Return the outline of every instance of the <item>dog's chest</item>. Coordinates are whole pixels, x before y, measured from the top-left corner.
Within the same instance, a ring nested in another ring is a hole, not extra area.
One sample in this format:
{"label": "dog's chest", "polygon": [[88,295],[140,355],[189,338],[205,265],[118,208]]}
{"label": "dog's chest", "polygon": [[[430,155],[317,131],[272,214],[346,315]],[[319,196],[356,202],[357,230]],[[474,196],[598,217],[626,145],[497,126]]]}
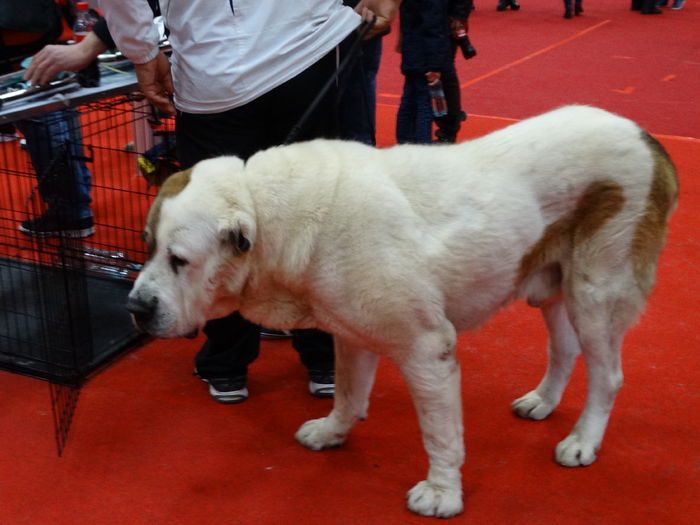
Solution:
{"label": "dog's chest", "polygon": [[245,318],[255,323],[276,329],[286,329],[313,327],[310,309],[306,301],[284,289],[265,286],[247,291],[242,298],[240,312]]}

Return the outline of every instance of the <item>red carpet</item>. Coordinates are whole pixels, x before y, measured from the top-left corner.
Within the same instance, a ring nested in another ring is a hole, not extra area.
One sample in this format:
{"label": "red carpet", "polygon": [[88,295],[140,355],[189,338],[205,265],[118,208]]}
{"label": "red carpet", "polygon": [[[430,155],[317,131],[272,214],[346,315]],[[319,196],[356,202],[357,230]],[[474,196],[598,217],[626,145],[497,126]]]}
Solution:
{"label": "red carpet", "polygon": [[[698,265],[700,190],[700,122],[697,99],[700,88],[700,3],[689,0],[684,9],[649,18],[627,10],[629,2],[586,1],[584,17],[564,21],[561,2],[554,0],[523,0],[521,12],[495,12],[495,0],[479,0],[471,24],[478,57],[459,64],[465,105],[471,116],[461,133],[464,140],[567,102],[596,104],[639,121],[664,143],[679,168],[682,196],[660,264],[658,284],[643,318],[627,337],[624,354],[625,379],[598,462],[585,469],[565,469],[553,463],[553,448],[576,421],[585,393],[585,374],[579,366],[559,409],[545,422],[516,419],[509,411],[509,402],[535,386],[544,369],[545,332],[537,312],[519,303],[505,310],[478,332],[460,337],[467,454],[463,469],[466,511],[453,522],[485,525],[700,524],[700,415],[698,331],[700,324]],[[313,399],[305,391],[305,373],[288,342],[264,342],[261,356],[251,369],[249,402],[236,406],[219,405],[210,400],[205,385],[191,376],[193,355],[202,340],[155,341],[128,355],[87,383],[83,390],[64,456],[56,456],[47,384],[0,371],[0,523],[9,525],[231,524],[306,523],[315,525],[429,523],[404,509],[403,493],[424,476],[427,464],[411,402],[396,369],[388,362],[381,363],[368,420],[358,425],[344,448],[319,453],[306,450],[294,442],[293,433],[305,419],[326,415],[332,402]],[[392,144],[395,111],[402,81],[391,35],[387,38],[379,85],[379,142]]]}

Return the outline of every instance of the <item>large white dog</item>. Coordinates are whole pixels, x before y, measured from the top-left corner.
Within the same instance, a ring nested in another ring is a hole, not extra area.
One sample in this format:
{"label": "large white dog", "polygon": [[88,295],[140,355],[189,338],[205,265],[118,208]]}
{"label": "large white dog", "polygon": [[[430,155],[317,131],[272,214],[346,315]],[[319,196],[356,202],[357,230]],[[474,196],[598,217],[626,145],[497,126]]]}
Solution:
{"label": "large white dog", "polygon": [[139,327],[160,338],[193,335],[209,320],[238,310],[253,322],[282,329],[317,327],[335,335],[336,391],[334,408],[327,417],[306,422],[296,434],[297,441],[314,450],[341,445],[357,420],[365,418],[379,354],[397,363],[412,393],[430,462],[427,478],[408,491],[408,508],[421,515],[449,517],[463,511],[460,467],[464,458],[459,366],[455,350],[456,331],[475,329],[508,302],[519,297],[540,308],[549,332],[549,367],[538,387],[512,403],[516,415],[539,420],[549,415],[558,404],[580,351],[589,374],[586,405],[571,434],[556,446],[556,461],[565,466],[587,465],[595,461],[621,381],[620,350],[624,334],[640,314],[655,279],[656,263],[665,239],[668,218],[676,204],[678,187],[673,164],[658,142],[632,122],[593,107],[568,106],[516,124],[476,140],[449,146],[405,145],[379,150],[356,143],[321,140],[273,148],[254,155],[246,164],[233,156],[208,160],[167,180],[151,208],[145,233],[151,253],[129,296],[128,307]]}

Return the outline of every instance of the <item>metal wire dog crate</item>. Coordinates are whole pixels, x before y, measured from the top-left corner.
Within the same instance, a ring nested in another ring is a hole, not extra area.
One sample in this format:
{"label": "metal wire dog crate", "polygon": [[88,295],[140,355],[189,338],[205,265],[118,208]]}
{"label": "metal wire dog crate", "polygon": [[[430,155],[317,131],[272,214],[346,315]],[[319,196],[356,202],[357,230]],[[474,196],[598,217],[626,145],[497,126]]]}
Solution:
{"label": "metal wire dog crate", "polygon": [[[88,376],[119,353],[137,343],[141,337],[133,327],[124,305],[134,277],[147,256],[141,235],[147,211],[156,190],[143,176],[136,162],[156,146],[159,134],[169,137],[169,122],[156,119],[150,107],[132,93],[105,96],[99,89],[90,100],[82,100],[73,108],[39,104],[33,111],[20,111],[5,117],[3,123],[16,124],[19,129],[37,119],[48,119],[65,111],[77,112],[71,142],[48,148],[51,157],[38,173],[26,147],[18,140],[0,143],[0,368],[50,381],[59,452],[63,448],[80,387]],[[76,162],[83,163],[91,173],[91,207],[94,219],[94,234],[84,238],[63,235],[35,236],[19,230],[29,220],[47,212],[46,192],[65,190],[62,177],[73,176]]]}

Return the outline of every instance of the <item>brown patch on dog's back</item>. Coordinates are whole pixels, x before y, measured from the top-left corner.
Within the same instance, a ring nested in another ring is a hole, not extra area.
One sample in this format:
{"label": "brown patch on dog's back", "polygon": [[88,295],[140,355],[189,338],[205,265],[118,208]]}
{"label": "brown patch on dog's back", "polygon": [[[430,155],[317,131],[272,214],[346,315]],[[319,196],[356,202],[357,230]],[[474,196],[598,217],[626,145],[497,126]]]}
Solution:
{"label": "brown patch on dog's back", "polygon": [[646,132],[642,132],[642,137],[647,144],[654,160],[654,171],[644,215],[638,223],[632,245],[632,257],[637,285],[644,294],[648,295],[654,283],[656,262],[665,242],[668,220],[677,203],[679,186],[675,167],[667,152],[659,142]]}
{"label": "brown patch on dog's back", "polygon": [[146,241],[148,244],[148,253],[149,259],[155,248],[155,242],[162,204],[165,199],[170,198],[180,193],[186,187],[190,180],[192,167],[174,174],[167,178],[161,187],[154,201],[151,206],[148,214],[146,228],[144,232]]}
{"label": "brown patch on dog's back", "polygon": [[584,242],[592,237],[610,219],[619,213],[624,204],[625,200],[622,187],[615,182],[608,180],[592,182],[580,197],[574,210],[569,214],[554,222],[547,227],[540,238],[522,258],[519,269],[518,284],[538,269],[560,260],[563,254],[571,251],[573,247]]}

